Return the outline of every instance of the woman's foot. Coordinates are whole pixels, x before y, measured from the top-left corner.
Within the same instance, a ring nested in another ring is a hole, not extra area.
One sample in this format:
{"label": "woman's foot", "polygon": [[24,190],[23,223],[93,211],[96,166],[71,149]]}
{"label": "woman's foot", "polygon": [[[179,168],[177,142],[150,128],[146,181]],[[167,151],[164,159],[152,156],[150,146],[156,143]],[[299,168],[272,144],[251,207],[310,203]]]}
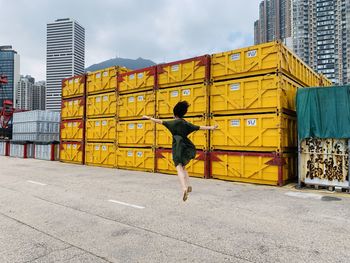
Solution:
{"label": "woman's foot", "polygon": [[183,201],[186,201],[188,198],[188,190],[185,190],[183,194]]}
{"label": "woman's foot", "polygon": [[190,186],[188,186],[187,191],[188,193],[192,192],[192,187]]}

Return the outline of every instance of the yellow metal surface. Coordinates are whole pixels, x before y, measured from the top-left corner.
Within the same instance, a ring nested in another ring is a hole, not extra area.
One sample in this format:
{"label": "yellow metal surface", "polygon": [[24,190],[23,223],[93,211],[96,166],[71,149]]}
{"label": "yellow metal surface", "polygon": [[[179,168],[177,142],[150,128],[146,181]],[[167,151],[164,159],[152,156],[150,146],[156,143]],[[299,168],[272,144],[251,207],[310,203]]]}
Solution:
{"label": "yellow metal surface", "polygon": [[82,164],[83,162],[83,143],[81,142],[61,142],[60,145],[60,161],[63,162],[71,163]]}
{"label": "yellow metal surface", "polygon": [[210,108],[212,114],[235,114],[253,112],[272,112],[288,110],[296,111],[295,103],[296,91],[300,85],[293,81],[289,78],[282,74],[270,74],[268,75],[238,79],[220,82],[214,82],[212,86],[210,86]]}
{"label": "yellow metal surface", "polygon": [[111,67],[96,71],[87,74],[87,94],[96,94],[116,90],[117,84],[117,76],[118,72],[123,73],[123,72],[127,72],[127,69],[122,67],[114,66],[115,67]]}
{"label": "yellow metal surface", "polygon": [[154,146],[155,140],[155,125],[152,121],[136,120],[134,121],[119,121],[117,125],[117,140],[118,146],[137,147],[149,147]]}
{"label": "yellow metal surface", "polygon": [[118,96],[118,117],[120,120],[137,119],[141,119],[143,115],[155,116],[155,93],[152,91],[148,92],[142,92],[131,94],[127,94]]}
{"label": "yellow metal surface", "polygon": [[87,116],[90,117],[106,117],[115,116],[116,114],[116,93],[114,92],[109,92],[111,93],[107,93],[95,95],[91,95],[87,96]]}
{"label": "yellow metal surface", "polygon": [[83,140],[83,128],[84,122],[83,124],[83,119],[79,119],[81,120],[70,120],[62,121],[61,124],[61,130],[60,132],[61,136],[61,140],[72,141],[79,141]]}
{"label": "yellow metal surface", "polygon": [[282,72],[306,86],[319,86],[320,80],[320,76],[315,72],[305,63],[284,45],[278,42],[270,42],[263,44],[216,54],[212,55],[211,73],[213,81],[228,79],[245,77],[249,76],[273,73],[277,71]]}
{"label": "yellow metal surface", "polygon": [[284,154],[283,157],[284,163],[281,169],[279,166],[271,164],[271,161],[273,161],[274,157],[256,153],[257,154],[241,153],[238,152],[234,154],[226,152],[220,152],[216,153],[214,152],[216,161],[211,161],[211,174],[213,178],[218,179],[241,182],[250,183],[272,185],[278,185],[279,172],[282,172],[283,184],[296,177],[296,156]]}
{"label": "yellow metal surface", "polygon": [[173,116],[173,109],[176,104],[180,101],[186,100],[190,105],[190,106],[186,115],[189,116],[203,115],[207,110],[208,105],[207,86],[202,84],[196,84],[194,85],[184,86],[173,88],[165,89],[161,89],[157,90],[157,115],[160,117],[169,117]]}
{"label": "yellow metal surface", "polygon": [[92,143],[88,142],[86,143],[85,154],[85,163],[88,165],[98,166],[105,167],[114,167],[115,165],[116,147],[114,143]]}
{"label": "yellow metal surface", "polygon": [[62,82],[62,98],[68,98],[72,97],[83,96],[85,92],[85,80],[86,76],[84,75],[78,75],[80,76],[75,76],[71,78],[64,79]]}
{"label": "yellow metal surface", "polygon": [[115,142],[116,138],[116,119],[112,117],[113,118],[107,118],[87,119],[86,122],[86,140],[91,141]]}
{"label": "yellow metal surface", "polygon": [[155,79],[156,67],[154,67],[156,66],[150,67],[119,74],[118,79],[118,91],[120,94],[131,93],[153,89],[155,84]]}
{"label": "yellow metal surface", "polygon": [[118,168],[131,170],[135,170],[153,172],[154,170],[154,163],[155,159],[154,152],[152,149],[137,148],[121,148],[119,147],[116,152],[116,167]]}
{"label": "yellow metal surface", "polygon": [[331,86],[333,85],[332,81],[327,78],[327,77],[322,74],[320,74],[320,85],[318,86],[322,86],[326,87]]}
{"label": "yellow metal surface", "polygon": [[256,151],[287,151],[297,147],[297,140],[296,117],[292,117],[284,114],[256,114],[252,115],[241,115],[217,117],[213,117],[210,121],[212,125],[219,124],[219,129],[211,132],[211,149],[220,150]]}
{"label": "yellow metal surface", "polygon": [[61,117],[63,120],[66,119],[76,119],[83,118],[84,116],[84,98],[82,97],[78,97],[80,98],[68,99],[62,100]]}
{"label": "yellow metal surface", "polygon": [[[158,125],[160,124],[156,125],[156,145],[157,147],[166,148],[171,148],[172,146],[172,136],[170,132],[164,125]],[[208,149],[208,131],[203,130],[199,130],[199,131],[194,132],[189,135],[188,138],[193,142],[197,149]],[[187,121],[195,125],[202,126],[203,126],[207,125],[207,121],[205,118],[201,117],[193,117],[191,118],[185,118],[186,120]],[[168,121],[173,119],[165,119],[165,121]]]}
{"label": "yellow metal surface", "polygon": [[206,56],[201,56],[203,57],[198,57],[170,63],[158,65],[157,69],[158,77],[158,86],[161,88],[199,83],[203,83],[206,77],[206,72],[207,74],[206,68],[209,62],[209,58]]}
{"label": "yellow metal surface", "polygon": [[[172,159],[172,154],[171,150],[160,150],[162,151],[158,151],[156,161],[156,172],[168,174],[177,174],[177,172]],[[198,151],[196,155],[196,158],[190,161],[186,168],[190,176],[203,178],[205,174],[205,162],[203,158],[199,158],[204,153],[199,151]],[[198,158],[200,159],[199,161]]]}

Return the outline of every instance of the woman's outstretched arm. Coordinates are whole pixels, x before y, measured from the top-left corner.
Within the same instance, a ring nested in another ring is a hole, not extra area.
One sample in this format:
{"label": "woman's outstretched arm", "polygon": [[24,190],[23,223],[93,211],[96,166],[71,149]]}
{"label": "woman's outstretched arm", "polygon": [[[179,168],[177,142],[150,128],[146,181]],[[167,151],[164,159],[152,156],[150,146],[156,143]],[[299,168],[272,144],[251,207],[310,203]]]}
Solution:
{"label": "woman's outstretched arm", "polygon": [[215,126],[200,126],[200,130],[214,130],[218,128],[218,125],[213,125]]}
{"label": "woman's outstretched arm", "polygon": [[163,124],[163,121],[159,119],[157,119],[147,116],[143,116],[143,119],[151,120],[152,121],[159,124]]}

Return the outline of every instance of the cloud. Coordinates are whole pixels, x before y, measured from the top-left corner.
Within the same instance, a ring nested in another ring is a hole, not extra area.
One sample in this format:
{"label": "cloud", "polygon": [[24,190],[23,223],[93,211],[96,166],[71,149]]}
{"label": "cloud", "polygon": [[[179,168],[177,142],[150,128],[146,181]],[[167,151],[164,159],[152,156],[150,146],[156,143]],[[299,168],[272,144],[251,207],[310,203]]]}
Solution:
{"label": "cloud", "polygon": [[37,79],[45,79],[46,41],[46,24],[56,19],[69,17],[78,21],[86,29],[86,66],[117,56],[128,58],[136,58],[141,57],[153,60],[157,63],[210,53],[218,52],[241,47],[253,44],[253,23],[257,19],[259,0],[236,1],[232,0],[181,0],[177,1],[169,0],[138,1],[134,0],[106,0],[102,1],[64,0],[59,1],[39,0],[18,0],[14,1],[0,0],[0,8],[2,12],[0,19],[0,45],[10,44],[21,55],[21,74],[31,74]]}

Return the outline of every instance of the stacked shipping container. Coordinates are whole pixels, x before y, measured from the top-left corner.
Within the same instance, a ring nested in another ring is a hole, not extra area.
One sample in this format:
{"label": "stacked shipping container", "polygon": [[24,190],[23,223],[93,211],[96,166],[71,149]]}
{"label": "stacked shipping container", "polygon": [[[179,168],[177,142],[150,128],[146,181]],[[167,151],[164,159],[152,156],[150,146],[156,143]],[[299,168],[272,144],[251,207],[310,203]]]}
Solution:
{"label": "stacked shipping container", "polygon": [[247,48],[211,55],[207,55],[131,71],[110,68],[89,74],[87,78],[86,91],[87,97],[86,116],[86,164],[175,174],[171,153],[172,139],[171,135],[162,124],[156,126],[149,121],[142,120],[143,115],[153,116],[167,121],[173,117],[173,108],[178,101],[187,100],[191,105],[186,116],[187,120],[197,125],[219,125],[219,129],[214,131],[199,131],[190,135],[198,151],[197,156],[187,167],[191,176],[268,184],[281,185],[295,176],[295,150],[297,145],[295,105],[296,88],[301,87],[331,84],[328,80],[315,73],[278,41]]}
{"label": "stacked shipping container", "polygon": [[65,79],[62,82],[62,98],[61,121],[61,131],[60,136],[61,140],[60,147],[60,160],[63,162],[80,164],[84,164],[84,150],[85,126],[86,104],[86,74]]}

